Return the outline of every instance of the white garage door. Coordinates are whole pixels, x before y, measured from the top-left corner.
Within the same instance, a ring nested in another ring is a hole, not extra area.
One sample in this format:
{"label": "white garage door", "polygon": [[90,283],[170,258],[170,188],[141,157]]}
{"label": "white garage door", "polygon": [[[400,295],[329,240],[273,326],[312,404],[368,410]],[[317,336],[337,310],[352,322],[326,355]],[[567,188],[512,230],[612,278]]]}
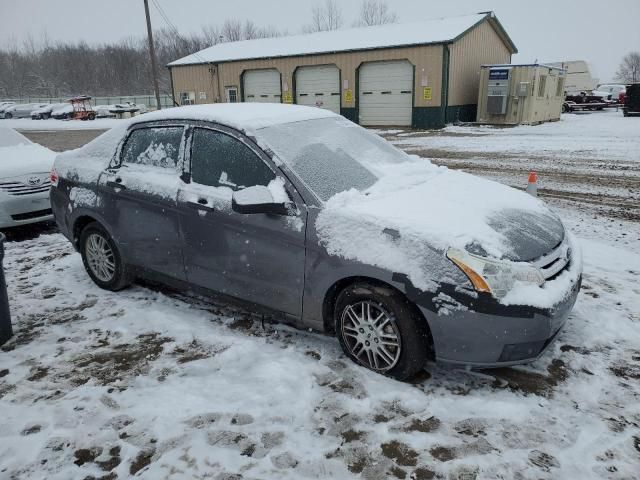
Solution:
{"label": "white garage door", "polygon": [[359,70],[359,124],[369,126],[410,126],[412,117],[413,83],[413,66],[406,61],[383,62],[367,63],[362,65]]}
{"label": "white garage door", "polygon": [[301,67],[296,70],[296,103],[302,105],[315,106],[329,110],[339,114],[340,112],[340,96],[339,71],[337,67],[333,66],[314,66],[312,67]]}
{"label": "white garage door", "polygon": [[281,97],[280,74],[277,70],[273,69],[267,70],[258,70],[246,71],[243,76],[244,100],[246,102],[281,103]]}

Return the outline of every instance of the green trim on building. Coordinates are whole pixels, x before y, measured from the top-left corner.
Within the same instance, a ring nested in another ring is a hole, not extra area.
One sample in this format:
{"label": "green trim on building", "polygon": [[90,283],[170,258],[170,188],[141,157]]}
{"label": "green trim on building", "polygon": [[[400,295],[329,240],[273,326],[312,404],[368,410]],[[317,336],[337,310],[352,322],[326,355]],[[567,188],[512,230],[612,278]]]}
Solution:
{"label": "green trim on building", "polygon": [[447,113],[446,117],[448,123],[465,122],[475,122],[477,114],[477,104],[466,104],[468,105],[450,106],[447,107]]}
{"label": "green trim on building", "polygon": [[340,111],[340,114],[349,120],[355,123],[358,123],[358,112],[357,108],[346,108],[342,107]]}
{"label": "green trim on building", "polygon": [[443,121],[443,116],[441,107],[414,107],[412,113],[412,128],[434,129],[443,128],[445,125]]}

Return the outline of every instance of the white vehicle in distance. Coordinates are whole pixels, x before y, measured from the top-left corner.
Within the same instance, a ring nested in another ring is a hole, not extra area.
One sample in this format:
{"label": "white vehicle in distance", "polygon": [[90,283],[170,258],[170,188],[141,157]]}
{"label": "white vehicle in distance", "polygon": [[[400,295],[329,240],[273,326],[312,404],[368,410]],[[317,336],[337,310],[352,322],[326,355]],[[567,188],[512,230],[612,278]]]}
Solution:
{"label": "white vehicle in distance", "polygon": [[49,176],[56,154],[50,150],[32,142],[11,128],[0,128],[0,229],[51,220],[52,216],[49,197],[50,181]]}
{"label": "white vehicle in distance", "polygon": [[0,118],[2,118],[4,111],[15,104],[15,102],[11,101],[2,101],[4,102],[0,102]]}
{"label": "white vehicle in distance", "polygon": [[4,119],[19,118],[29,118],[32,111],[46,106],[48,104],[42,103],[29,103],[27,104],[17,104],[12,106],[8,108],[4,111]]}
{"label": "white vehicle in distance", "polygon": [[63,107],[69,106],[69,103],[52,103],[40,108],[36,109],[31,112],[31,117],[33,120],[50,119],[53,111]]}
{"label": "white vehicle in distance", "polygon": [[602,84],[597,87],[597,91],[603,93],[607,95],[607,100],[619,101],[620,95],[626,93],[626,85],[622,84]]}
{"label": "white vehicle in distance", "polygon": [[59,106],[51,112],[51,117],[55,119],[62,120],[70,119],[74,111],[73,106],[69,103],[65,103],[63,104],[59,104]]}

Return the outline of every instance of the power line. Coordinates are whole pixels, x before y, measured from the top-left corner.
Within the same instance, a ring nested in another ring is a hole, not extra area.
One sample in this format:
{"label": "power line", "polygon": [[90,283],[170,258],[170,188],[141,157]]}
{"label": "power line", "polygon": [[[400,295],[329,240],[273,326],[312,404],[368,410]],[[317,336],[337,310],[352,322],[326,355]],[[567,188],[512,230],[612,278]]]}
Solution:
{"label": "power line", "polygon": [[[158,0],[151,0],[160,15],[173,34],[180,38],[182,37],[178,30],[168,16],[161,6]],[[203,57],[198,54],[198,52],[194,52],[192,55],[194,56],[203,63],[208,63]]]}

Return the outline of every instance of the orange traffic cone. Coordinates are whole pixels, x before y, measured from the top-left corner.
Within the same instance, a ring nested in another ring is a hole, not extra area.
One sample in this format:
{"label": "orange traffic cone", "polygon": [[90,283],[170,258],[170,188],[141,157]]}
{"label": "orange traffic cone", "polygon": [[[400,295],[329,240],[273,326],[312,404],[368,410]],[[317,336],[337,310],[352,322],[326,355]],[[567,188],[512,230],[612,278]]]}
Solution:
{"label": "orange traffic cone", "polygon": [[529,174],[527,187],[526,188],[526,192],[533,196],[537,196],[537,174],[535,170],[531,170]]}

